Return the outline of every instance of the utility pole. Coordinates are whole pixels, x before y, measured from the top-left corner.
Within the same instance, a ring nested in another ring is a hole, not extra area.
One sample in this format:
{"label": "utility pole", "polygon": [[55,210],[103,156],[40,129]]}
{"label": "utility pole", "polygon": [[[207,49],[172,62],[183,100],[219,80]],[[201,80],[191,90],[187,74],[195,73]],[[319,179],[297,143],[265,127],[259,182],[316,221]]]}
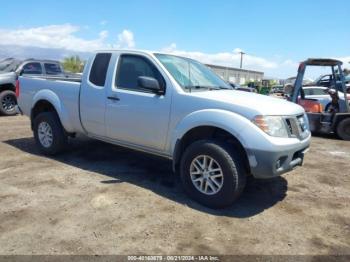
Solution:
{"label": "utility pole", "polygon": [[247,54],[242,51],[240,51],[239,54],[241,55],[240,60],[240,69],[242,69],[243,59],[243,55],[245,54]]}

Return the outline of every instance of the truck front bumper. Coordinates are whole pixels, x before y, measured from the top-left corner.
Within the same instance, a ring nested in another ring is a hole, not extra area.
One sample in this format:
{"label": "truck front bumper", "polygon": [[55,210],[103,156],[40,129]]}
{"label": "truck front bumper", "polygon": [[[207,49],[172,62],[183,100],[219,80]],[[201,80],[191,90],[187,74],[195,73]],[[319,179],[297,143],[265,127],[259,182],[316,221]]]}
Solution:
{"label": "truck front bumper", "polygon": [[275,151],[253,150],[248,150],[251,173],[255,178],[260,178],[262,179],[275,177],[283,174],[292,170],[298,166],[302,166],[304,158],[305,153],[308,151],[310,143],[310,137],[302,142],[296,146],[289,146],[285,148],[282,147]]}

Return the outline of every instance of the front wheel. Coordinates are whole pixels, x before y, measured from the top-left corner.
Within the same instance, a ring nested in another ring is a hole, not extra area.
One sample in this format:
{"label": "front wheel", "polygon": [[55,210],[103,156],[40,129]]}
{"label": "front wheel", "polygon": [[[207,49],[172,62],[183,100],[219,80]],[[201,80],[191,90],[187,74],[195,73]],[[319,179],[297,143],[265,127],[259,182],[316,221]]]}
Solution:
{"label": "front wheel", "polygon": [[336,132],[339,137],[344,140],[350,141],[350,118],[346,118],[339,122],[336,129]]}
{"label": "front wheel", "polygon": [[11,116],[16,115],[16,112],[15,107],[17,103],[15,92],[14,92],[10,90],[5,90],[0,93],[0,112],[2,115]]}
{"label": "front wheel", "polygon": [[62,152],[65,148],[67,144],[68,139],[63,127],[56,113],[52,112],[44,112],[39,114],[35,117],[33,125],[34,129],[33,129],[35,141],[41,152],[48,155],[53,155]]}
{"label": "front wheel", "polygon": [[241,159],[237,153],[232,150],[229,146],[219,141],[206,140],[202,140],[193,143],[186,149],[181,161],[181,178],[185,191],[194,199],[200,203],[211,208],[223,208],[232,205],[235,200],[239,197],[245,186],[246,182],[246,173]]}

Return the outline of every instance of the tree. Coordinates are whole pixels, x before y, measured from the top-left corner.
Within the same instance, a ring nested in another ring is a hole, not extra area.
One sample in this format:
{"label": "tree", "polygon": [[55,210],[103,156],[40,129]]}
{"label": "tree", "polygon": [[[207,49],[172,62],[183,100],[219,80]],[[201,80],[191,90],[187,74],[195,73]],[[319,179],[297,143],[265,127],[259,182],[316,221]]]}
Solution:
{"label": "tree", "polygon": [[257,88],[257,87],[261,86],[261,81],[256,80],[250,81],[252,80],[246,80],[244,84],[244,86],[253,87]]}
{"label": "tree", "polygon": [[84,65],[84,61],[80,59],[80,58],[77,54],[76,56],[72,56],[64,58],[63,63],[64,70],[69,72],[76,73],[81,73],[83,70]]}

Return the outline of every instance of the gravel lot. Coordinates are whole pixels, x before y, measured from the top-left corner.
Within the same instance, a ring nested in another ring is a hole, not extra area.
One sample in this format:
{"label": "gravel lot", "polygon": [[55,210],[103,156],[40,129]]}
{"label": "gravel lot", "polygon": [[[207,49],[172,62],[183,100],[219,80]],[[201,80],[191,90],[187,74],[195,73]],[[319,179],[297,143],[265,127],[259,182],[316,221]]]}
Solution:
{"label": "gravel lot", "polygon": [[305,158],[305,165],[282,177],[266,181],[249,180],[246,191],[235,205],[225,210],[214,211],[203,207],[190,200],[183,192],[177,178],[172,174],[170,162],[146,155],[84,138],[73,139],[69,152],[53,158],[41,156],[35,146],[28,119],[21,116],[11,117],[0,117],[0,254],[158,254],[346,254],[350,254],[350,143],[334,139],[318,137],[313,138],[311,149]]}

